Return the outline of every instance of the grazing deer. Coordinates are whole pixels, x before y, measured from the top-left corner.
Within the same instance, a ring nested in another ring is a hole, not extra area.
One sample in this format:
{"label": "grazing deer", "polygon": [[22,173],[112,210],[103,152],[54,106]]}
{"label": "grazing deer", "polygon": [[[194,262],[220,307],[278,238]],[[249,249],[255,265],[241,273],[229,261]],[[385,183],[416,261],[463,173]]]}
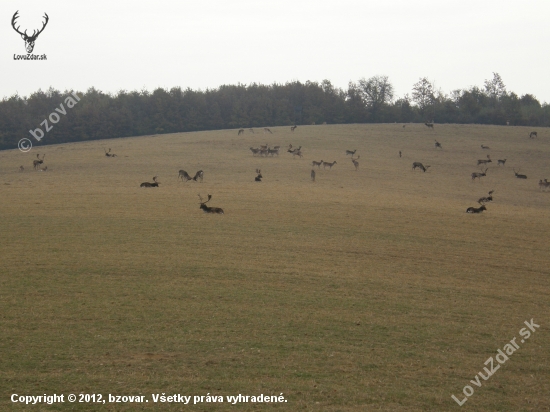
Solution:
{"label": "grazing deer", "polygon": [[202,183],[204,175],[204,174],[202,170],[198,170],[192,179],[193,180],[197,182],[198,180],[199,178]]}
{"label": "grazing deer", "polygon": [[245,130],[241,128],[240,130],[239,128],[238,135],[244,134],[244,132]]}
{"label": "grazing deer", "polygon": [[466,213],[480,213],[485,210],[487,210],[485,206],[486,205],[482,205],[482,206],[478,208],[472,207],[467,208]]}
{"label": "grazing deer", "polygon": [[256,155],[260,153],[260,149],[258,148],[256,148],[250,147],[250,149],[252,152],[253,156]]}
{"label": "grazing deer", "polygon": [[441,143],[439,143],[436,139],[435,142],[435,146],[436,150],[438,148],[442,149],[442,147]]}
{"label": "grazing deer", "polygon": [[178,179],[181,178],[183,182],[184,181],[188,181],[192,179],[190,175],[184,170],[180,170],[179,172]]}
{"label": "grazing deer", "polygon": [[291,132],[295,132],[293,131],[298,127],[295,125],[293,126],[291,126]]}
{"label": "grazing deer", "polygon": [[513,169],[515,174],[515,177],[521,179],[527,179],[527,176],[523,174],[519,174],[520,169],[519,168],[517,173],[515,170],[516,169]]}
{"label": "grazing deer", "polygon": [[487,150],[491,148],[482,144],[481,147],[482,149],[486,149]]}
{"label": "grazing deer", "polygon": [[535,138],[537,137],[537,133],[536,131],[532,131],[531,133],[530,131],[529,138]]}
{"label": "grazing deer", "polygon": [[19,172],[23,172],[24,170],[24,168],[22,164],[19,168]]}
{"label": "grazing deer", "polygon": [[478,160],[477,164],[478,166],[482,164],[485,165],[488,163],[490,163],[493,161],[490,159],[490,155],[487,155],[487,159],[485,160],[486,159],[480,160]]}
{"label": "grazing deer", "polygon": [[256,175],[255,181],[257,182],[261,182],[261,179],[264,177],[261,175],[261,171],[260,169],[256,169],[257,177]]}
{"label": "grazing deer", "polygon": [[356,152],[357,151],[356,149],[352,151],[350,150],[346,150],[346,156],[349,155],[351,155],[353,158],[353,156]]}
{"label": "grazing deer", "polygon": [[41,160],[38,153],[37,155],[37,159],[39,160],[34,160],[33,163],[33,167],[36,171],[38,169],[39,165],[43,164],[45,156],[45,153],[42,158]]}
{"label": "grazing deer", "polygon": [[141,187],[159,187],[160,182],[157,181],[157,177],[159,176],[154,176],[153,179],[153,183],[147,182],[142,183],[140,186]]}
{"label": "grazing deer", "polygon": [[216,207],[210,207],[206,206],[206,203],[210,201],[212,197],[209,193],[208,198],[208,200],[204,202],[202,198],[199,193],[200,205],[200,209],[201,209],[206,213],[220,214],[224,214],[224,213],[223,209]]}
{"label": "grazing deer", "polygon": [[311,179],[314,183],[315,181],[315,176],[316,174],[314,170],[312,168],[311,173]]}
{"label": "grazing deer", "polygon": [[108,153],[105,149],[104,147],[105,155],[107,157],[117,157],[117,155],[116,154],[112,154],[111,152],[111,148],[110,147]]}
{"label": "grazing deer", "polygon": [[427,165],[425,167],[422,163],[418,162],[413,162],[412,169],[413,170],[417,169],[415,168],[419,168],[424,172],[428,171],[426,170],[431,166]]}
{"label": "grazing deer", "polygon": [[338,163],[335,161],[331,162],[333,163],[325,162],[323,162],[323,166],[325,170],[328,165],[329,169],[331,169],[334,164]]}
{"label": "grazing deer", "polygon": [[268,133],[267,132],[271,134],[272,134],[271,130],[268,128],[266,127],[263,129],[264,133]]}
{"label": "grazing deer", "polygon": [[312,161],[312,167],[317,166],[319,170],[320,168],[320,166],[323,162],[323,160],[322,160],[318,162],[316,161]]}
{"label": "grazing deer", "polygon": [[433,129],[434,128],[434,124],[432,123],[430,123],[426,122],[425,125],[429,128]]}
{"label": "grazing deer", "polygon": [[359,166],[359,162],[357,161],[360,157],[359,155],[356,159],[352,158],[354,157],[352,156],[351,160],[354,166],[355,166],[355,170],[357,171]]}
{"label": "grazing deer", "polygon": [[479,178],[486,176],[486,173],[488,169],[487,167],[484,171],[480,172],[475,172],[471,174],[472,180],[473,181],[476,179],[474,178],[478,178],[479,181],[481,179]]}
{"label": "grazing deer", "polygon": [[498,166],[503,165],[504,167],[507,159],[500,159],[497,162],[497,164]]}

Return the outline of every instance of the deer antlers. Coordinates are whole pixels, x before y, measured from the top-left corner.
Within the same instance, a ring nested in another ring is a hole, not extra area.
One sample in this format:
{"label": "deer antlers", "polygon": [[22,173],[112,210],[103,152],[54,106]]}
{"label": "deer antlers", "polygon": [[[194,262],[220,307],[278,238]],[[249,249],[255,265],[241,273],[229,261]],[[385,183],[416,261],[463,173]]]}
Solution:
{"label": "deer antlers", "polygon": [[26,44],[26,48],[28,53],[32,53],[34,47],[34,43],[39,34],[42,32],[48,23],[49,19],[47,13],[44,13],[45,22],[43,22],[43,26],[38,32],[34,30],[32,35],[30,36],[27,35],[27,30],[24,32],[19,31],[19,26],[15,28],[16,20],[18,17],[18,11],[12,16],[12,21],[11,23],[13,28],[17,33],[21,35],[24,40]]}

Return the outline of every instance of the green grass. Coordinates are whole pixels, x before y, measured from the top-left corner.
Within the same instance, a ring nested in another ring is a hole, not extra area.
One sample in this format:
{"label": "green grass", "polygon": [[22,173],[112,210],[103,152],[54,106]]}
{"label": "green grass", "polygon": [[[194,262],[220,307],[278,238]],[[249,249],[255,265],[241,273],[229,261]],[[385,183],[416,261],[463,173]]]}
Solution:
{"label": "green grass", "polygon": [[[0,410],[214,410],[431,411],[454,410],[497,411],[541,411],[550,409],[550,285],[550,193],[538,190],[538,179],[550,178],[548,133],[540,129],[538,139],[528,139],[528,128],[466,125],[436,125],[433,131],[422,125],[339,125],[272,128],[274,135],[242,134],[232,130],[143,137],[33,148],[27,155],[16,150],[0,152],[0,256]],[[484,361],[511,340],[531,317],[541,326],[461,408],[450,397],[462,398],[462,389],[484,366]],[[66,404],[26,406],[9,402],[12,393],[28,395],[80,393],[147,396],[149,404]],[[151,393],[194,395],[278,395],[283,392],[287,404],[152,404]],[[255,158],[247,148],[263,144],[304,146],[305,159],[294,159],[286,152],[275,158]],[[488,145],[493,162],[483,180],[473,183],[469,175],[478,169],[475,161],[486,156],[480,145]],[[464,211],[493,188],[495,200],[482,215],[467,215]],[[224,207],[225,215],[206,215],[200,211],[197,193],[213,195],[212,206]],[[178,169],[206,171],[203,183],[177,181]],[[310,182],[311,160],[338,161],[332,170],[317,170],[317,182]],[[47,173],[30,171],[37,152],[46,153]],[[357,149],[360,166],[357,173],[344,151]],[[432,165],[428,173],[410,171],[413,160]],[[138,185],[158,174],[161,187],[144,189]],[[110,147],[119,158],[105,158],[102,147]],[[512,167],[520,168],[528,180],[515,179]],[[265,181],[254,183],[255,168],[261,168]],[[507,158],[506,167],[496,167],[498,158]],[[434,138],[444,145],[441,151],[434,149]]]}

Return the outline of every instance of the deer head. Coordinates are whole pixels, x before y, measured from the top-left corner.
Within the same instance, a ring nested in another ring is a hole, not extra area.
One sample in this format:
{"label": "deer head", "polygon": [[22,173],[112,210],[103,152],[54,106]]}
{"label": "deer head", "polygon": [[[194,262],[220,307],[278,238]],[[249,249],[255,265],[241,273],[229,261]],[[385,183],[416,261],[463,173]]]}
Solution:
{"label": "deer head", "polygon": [[35,42],[39,34],[43,31],[47,24],[49,20],[48,14],[44,13],[45,23],[44,21],[43,26],[39,31],[34,30],[32,35],[30,36],[27,35],[27,30],[24,32],[19,31],[19,26],[16,28],[15,26],[16,20],[19,16],[18,15],[18,11],[12,16],[12,26],[17,33],[21,35],[21,36],[25,42],[26,49],[29,54],[33,52]]}

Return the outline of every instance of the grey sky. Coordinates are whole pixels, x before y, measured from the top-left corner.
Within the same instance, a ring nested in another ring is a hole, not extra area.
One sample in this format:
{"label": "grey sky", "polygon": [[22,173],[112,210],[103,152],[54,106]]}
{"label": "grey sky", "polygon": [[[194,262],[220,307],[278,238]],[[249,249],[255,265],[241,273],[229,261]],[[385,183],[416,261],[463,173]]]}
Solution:
{"label": "grey sky", "polygon": [[[377,75],[388,75],[398,97],[411,93],[412,86],[421,77],[426,77],[445,93],[475,85],[480,86],[496,72],[500,74],[508,90],[519,94],[532,93],[541,101],[550,102],[550,84],[548,80],[550,32],[546,24],[550,13],[550,0],[497,1],[445,0],[335,1],[270,0],[198,1],[69,1],[3,0],[0,12],[0,59],[1,63],[0,98],[14,94],[27,95],[41,88],[72,89],[83,91],[92,86],[105,92],[175,87],[199,89],[215,88],[223,84],[238,84],[329,80],[337,87],[347,88],[348,82]],[[11,19],[17,9],[20,15],[19,24],[30,33],[41,26],[43,13],[48,12],[50,23],[36,41],[34,54],[47,54],[47,61],[14,61],[13,54],[26,54],[23,41],[10,25]]]}

